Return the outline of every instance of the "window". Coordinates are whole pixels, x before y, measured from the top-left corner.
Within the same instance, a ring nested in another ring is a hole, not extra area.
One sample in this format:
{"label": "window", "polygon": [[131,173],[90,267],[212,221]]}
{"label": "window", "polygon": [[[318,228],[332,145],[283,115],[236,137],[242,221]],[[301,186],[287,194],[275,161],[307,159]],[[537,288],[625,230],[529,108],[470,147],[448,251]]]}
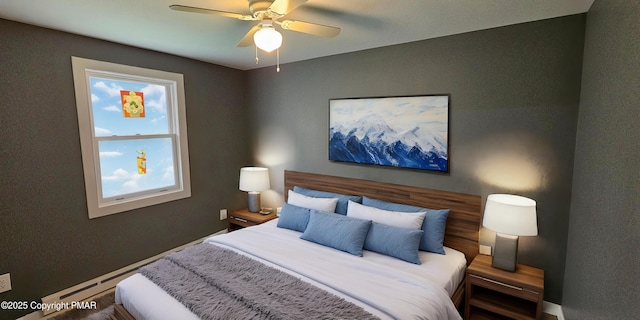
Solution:
{"label": "window", "polygon": [[89,219],[179,199],[191,196],[190,185],[183,76],[179,74],[72,57],[73,71]]}

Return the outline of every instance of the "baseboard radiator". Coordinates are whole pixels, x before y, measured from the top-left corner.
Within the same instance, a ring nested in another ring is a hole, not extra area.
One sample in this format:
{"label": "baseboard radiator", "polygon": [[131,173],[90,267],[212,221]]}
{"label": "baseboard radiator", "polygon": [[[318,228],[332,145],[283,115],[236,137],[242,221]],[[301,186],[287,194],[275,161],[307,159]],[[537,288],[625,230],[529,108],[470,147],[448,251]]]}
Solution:
{"label": "baseboard radiator", "polygon": [[[153,262],[167,255],[181,250],[187,247],[195,245],[203,242],[203,240],[211,236],[226,233],[226,229],[222,231],[169,250],[154,256],[90,280],[42,298],[42,304],[46,306],[51,306],[61,303],[67,303],[85,301],[92,297],[116,287],[117,283],[136,273],[138,268]],[[67,310],[56,310],[56,308],[51,308],[40,311],[38,311],[19,319],[20,320],[41,319],[46,316],[47,318],[55,316],[56,313]]]}

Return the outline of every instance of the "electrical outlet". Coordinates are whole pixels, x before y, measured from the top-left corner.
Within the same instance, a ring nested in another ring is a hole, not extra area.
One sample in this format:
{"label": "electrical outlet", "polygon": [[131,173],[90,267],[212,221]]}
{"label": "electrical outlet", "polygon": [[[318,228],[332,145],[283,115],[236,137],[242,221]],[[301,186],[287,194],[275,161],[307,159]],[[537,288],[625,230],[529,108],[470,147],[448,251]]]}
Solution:
{"label": "electrical outlet", "polygon": [[479,247],[479,253],[485,255],[491,255],[491,251],[492,247],[491,246],[481,245]]}
{"label": "electrical outlet", "polygon": [[7,273],[0,276],[0,293],[4,292],[9,291],[11,290],[11,286],[10,273]]}
{"label": "electrical outlet", "polygon": [[227,209],[221,209],[220,212],[220,220],[224,220],[227,219]]}

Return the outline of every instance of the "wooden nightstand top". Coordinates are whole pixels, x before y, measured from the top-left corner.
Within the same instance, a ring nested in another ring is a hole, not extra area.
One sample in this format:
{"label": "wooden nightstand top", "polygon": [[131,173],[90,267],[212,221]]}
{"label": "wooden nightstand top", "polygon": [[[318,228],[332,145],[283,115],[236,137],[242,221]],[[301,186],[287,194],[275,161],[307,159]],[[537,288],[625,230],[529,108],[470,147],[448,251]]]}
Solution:
{"label": "wooden nightstand top", "polygon": [[471,264],[469,266],[466,272],[501,282],[523,287],[536,292],[543,292],[544,288],[544,270],[521,264],[517,264],[515,273],[491,267],[492,260],[492,256],[478,254]]}
{"label": "wooden nightstand top", "polygon": [[246,209],[235,210],[231,211],[228,215],[228,231],[230,232],[239,229],[253,226],[261,224],[273,219],[278,218],[275,212],[267,215],[263,215],[259,213],[250,212]]}
{"label": "wooden nightstand top", "polygon": [[520,264],[516,266],[515,273],[491,267],[492,257],[485,255],[477,255],[467,269],[466,286],[466,298],[464,315],[466,320],[491,319],[509,319],[538,320],[542,318],[542,310],[544,290],[544,270]]}
{"label": "wooden nightstand top", "polygon": [[263,215],[258,213],[249,212],[246,208],[244,209],[234,210],[230,212],[231,216],[243,219],[256,224],[261,224],[270,220],[277,218],[277,216],[275,212],[267,215]]}

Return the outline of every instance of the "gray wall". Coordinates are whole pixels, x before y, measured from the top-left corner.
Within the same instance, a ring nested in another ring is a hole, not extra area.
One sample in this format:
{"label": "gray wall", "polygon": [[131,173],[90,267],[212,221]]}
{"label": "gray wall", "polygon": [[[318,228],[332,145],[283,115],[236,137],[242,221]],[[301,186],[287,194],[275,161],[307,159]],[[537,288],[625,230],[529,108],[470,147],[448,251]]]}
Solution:
{"label": "gray wall", "polygon": [[[272,189],[263,195],[264,205],[279,206],[282,200],[282,170],[293,169],[452,190],[483,195],[502,191],[524,195],[538,200],[539,237],[521,238],[519,261],[546,269],[545,300],[563,304],[567,319],[629,319],[638,302],[637,294],[640,229],[637,192],[640,179],[636,163],[638,156],[638,59],[638,5],[621,0],[596,2],[588,14],[585,42],[583,14],[283,65],[280,74],[271,68],[243,72],[186,59],[16,23],[0,19],[0,139],[0,274],[11,271],[14,290],[1,295],[2,300],[33,300],[224,228],[217,218],[219,208],[244,206],[245,195],[237,191],[237,171],[242,165],[261,164],[271,167]],[[92,220],[87,218],[70,55],[181,73],[185,76],[193,196],[188,199]],[[446,175],[410,170],[331,163],[327,159],[328,98],[429,94],[451,93],[450,139],[451,173]],[[494,234],[483,230],[481,242],[491,243]],[[1,314],[14,317],[22,313]]]}
{"label": "gray wall", "polygon": [[637,291],[640,286],[640,203],[640,173],[638,162],[640,158],[640,69],[640,4],[636,1],[614,0],[596,0],[587,15],[583,74],[575,160],[572,198],[564,285],[563,306],[566,319],[637,319],[640,306],[640,296]]}
{"label": "gray wall", "polygon": [[[0,295],[0,300],[37,300],[47,295],[218,231],[226,226],[219,219],[219,208],[240,208],[246,199],[237,189],[239,167],[251,160],[246,127],[237,124],[245,123],[246,111],[244,97],[246,87],[245,74],[240,71],[186,59],[8,21],[0,20],[0,192],[0,274],[11,272],[13,290]],[[71,55],[86,58],[182,73],[185,81],[192,189],[192,198],[90,220],[87,213],[71,63]],[[1,310],[0,318],[12,318],[31,311],[11,313]]]}
{"label": "gray wall", "polygon": [[[545,300],[559,303],[562,295],[576,128],[579,101],[585,15],[577,15],[535,22],[311,60],[284,65],[280,74],[272,67],[248,72],[249,106],[255,129],[252,137],[255,161],[271,168],[273,192],[263,195],[263,201],[273,206],[281,205],[283,189],[282,170],[289,169],[345,176],[450,190],[481,195],[503,192],[522,194],[538,201],[539,237],[521,237],[520,262],[542,268],[546,271]],[[328,100],[332,98],[434,94],[451,93],[450,114],[450,174],[335,163],[328,161]],[[483,242],[493,242],[492,232],[483,232]]]}

